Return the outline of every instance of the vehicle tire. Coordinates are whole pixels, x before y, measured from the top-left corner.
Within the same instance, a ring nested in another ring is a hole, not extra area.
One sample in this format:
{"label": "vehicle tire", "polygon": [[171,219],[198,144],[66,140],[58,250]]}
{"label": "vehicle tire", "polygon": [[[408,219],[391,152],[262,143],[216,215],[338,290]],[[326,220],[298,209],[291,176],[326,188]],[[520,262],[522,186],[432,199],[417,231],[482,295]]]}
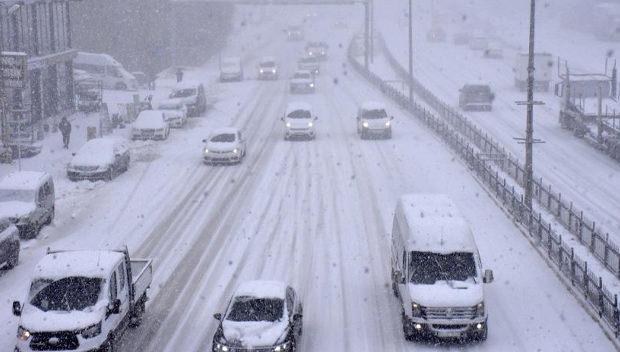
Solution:
{"label": "vehicle tire", "polygon": [[471,339],[473,341],[481,342],[487,340],[488,332],[488,326],[485,320],[484,329],[483,328],[482,332],[479,332],[472,334]]}
{"label": "vehicle tire", "polygon": [[107,172],[106,177],[105,176],[106,181],[112,181],[112,180],[114,176],[114,171],[113,167],[110,167],[109,171]]}
{"label": "vehicle tire", "polygon": [[403,332],[404,336],[407,341],[413,341],[416,339],[416,335],[412,328],[409,324],[404,312],[403,310],[401,314],[402,318]]}
{"label": "vehicle tire", "polygon": [[12,269],[17,266],[19,261],[19,258],[20,246],[18,241],[15,246],[16,246],[16,249],[13,254],[10,255],[8,260],[7,261],[6,266],[8,269]]}
{"label": "vehicle tire", "polygon": [[115,352],[116,350],[115,342],[115,338],[113,334],[110,334],[107,340],[101,348],[101,351],[104,352]]}
{"label": "vehicle tire", "polygon": [[37,237],[40,227],[39,225],[35,223],[36,224],[32,224],[25,226],[23,226],[19,229],[20,237],[27,240],[33,239]]}
{"label": "vehicle tire", "polygon": [[121,82],[120,82],[116,84],[115,87],[116,90],[127,90],[127,85],[125,83]]}
{"label": "vehicle tire", "polygon": [[145,311],[145,308],[146,298],[142,297],[137,304],[133,313],[133,315],[130,319],[130,321],[129,326],[133,328],[136,327],[140,326],[143,320],[143,316]]}
{"label": "vehicle tire", "polygon": [[49,217],[48,218],[45,223],[45,225],[50,225],[52,222],[55,215],[55,206],[52,206]]}

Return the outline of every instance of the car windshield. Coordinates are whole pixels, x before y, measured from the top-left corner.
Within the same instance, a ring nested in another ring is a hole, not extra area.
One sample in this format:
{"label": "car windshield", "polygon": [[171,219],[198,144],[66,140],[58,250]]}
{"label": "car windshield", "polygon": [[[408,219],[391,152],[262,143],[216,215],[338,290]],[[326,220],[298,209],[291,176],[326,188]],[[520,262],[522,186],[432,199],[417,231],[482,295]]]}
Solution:
{"label": "car windshield", "polygon": [[287,115],[288,118],[295,119],[309,119],[311,118],[311,114],[310,111],[306,110],[298,109],[300,110],[295,110],[291,112]]}
{"label": "car windshield", "polygon": [[472,253],[464,252],[458,252],[446,254],[433,253],[429,252],[412,252],[409,268],[410,274],[410,281],[415,284],[424,284],[431,285],[438,281],[465,281],[476,276],[476,267],[474,257]]}
{"label": "car windshield", "polygon": [[265,321],[272,322],[280,320],[283,316],[284,303],[283,299],[273,298],[236,297],[226,319],[232,321],[242,322],[247,321]]}
{"label": "car windshield", "polygon": [[58,280],[48,279],[40,279],[33,281],[29,290],[30,304],[43,311],[81,311],[96,304],[99,299],[103,280],[100,278],[78,277],[67,277]]}
{"label": "car windshield", "polygon": [[261,62],[260,65],[262,67],[270,68],[275,67],[275,62],[271,61],[266,61],[268,62]]}
{"label": "car windshield", "polygon": [[293,78],[298,79],[310,79],[311,77],[312,76],[308,73],[295,73]]}
{"label": "car windshield", "polygon": [[225,61],[222,63],[222,67],[227,68],[238,68],[239,66],[239,62],[235,61]]}
{"label": "car windshield", "polygon": [[386,118],[387,114],[385,110],[383,109],[375,109],[371,110],[364,110],[362,113],[362,118],[367,119],[379,119]]}
{"label": "car windshield", "polygon": [[179,98],[188,97],[192,96],[196,94],[196,89],[194,88],[187,88],[185,89],[179,89],[174,91],[170,94],[170,98]]}
{"label": "car windshield", "polygon": [[20,190],[0,189],[0,202],[16,201],[25,202],[34,202],[35,198],[35,191],[31,190]]}
{"label": "car windshield", "polygon": [[211,142],[228,143],[234,142],[236,138],[235,135],[236,134],[228,133],[223,133],[225,134],[220,134],[213,136],[210,140]]}
{"label": "car windshield", "polygon": [[302,58],[300,61],[300,63],[316,63],[318,62],[316,58],[312,57],[307,57],[309,58]]}
{"label": "car windshield", "polygon": [[463,88],[463,92],[467,97],[474,98],[487,98],[490,96],[491,92],[490,93],[490,88],[486,86],[469,86],[471,87],[467,87]]}

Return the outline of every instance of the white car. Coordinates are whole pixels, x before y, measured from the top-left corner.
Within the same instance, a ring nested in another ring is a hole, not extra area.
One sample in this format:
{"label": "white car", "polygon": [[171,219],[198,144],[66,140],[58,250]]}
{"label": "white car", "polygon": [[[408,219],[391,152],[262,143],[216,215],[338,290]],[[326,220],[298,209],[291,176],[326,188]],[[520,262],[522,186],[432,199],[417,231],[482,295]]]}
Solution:
{"label": "white car", "polygon": [[288,104],[285,115],[282,120],[285,124],[285,140],[295,137],[299,137],[312,139],[316,139],[315,123],[318,118],[313,115],[311,106],[309,104],[301,102],[293,102]]}
{"label": "white car", "polygon": [[187,112],[186,108],[176,109],[163,109],[159,108],[163,111],[165,120],[171,128],[181,128],[185,125],[187,118]]}
{"label": "white car", "polygon": [[376,135],[380,135],[386,138],[391,138],[392,134],[392,123],[393,117],[388,115],[384,104],[378,102],[374,102],[366,102],[359,108],[357,116],[357,132],[363,140],[371,136]]}
{"label": "white car", "polygon": [[0,218],[0,263],[4,268],[11,269],[17,265],[19,261],[20,246],[19,235],[19,231],[15,225],[7,218]]}
{"label": "white car", "polygon": [[219,325],[213,338],[212,351],[218,352],[235,351],[274,351],[289,352],[296,351],[303,331],[303,306],[300,298],[292,287],[277,281],[257,281],[242,283],[232,297],[223,315],[219,313],[213,315],[219,321]]}
{"label": "white car", "polygon": [[265,57],[260,60],[258,67],[258,78],[261,80],[277,80],[279,76],[279,72],[277,62],[274,57]]}
{"label": "white car", "polygon": [[299,58],[298,65],[298,69],[301,70],[306,70],[310,71],[313,75],[319,75],[320,71],[320,60],[318,57],[312,56],[308,56],[300,59]]}
{"label": "white car", "polygon": [[290,80],[290,93],[315,93],[315,82],[314,77],[310,71],[304,70],[297,70],[294,74]]}
{"label": "white car", "polygon": [[229,127],[215,130],[208,139],[204,140],[205,145],[203,149],[203,160],[206,164],[223,163],[240,163],[246,155],[246,143],[241,133],[237,128]]}
{"label": "white car", "polygon": [[158,110],[145,110],[140,113],[132,126],[132,133],[131,131],[132,140],[164,140],[168,138],[170,128],[164,117],[164,111]]}
{"label": "white car", "polygon": [[76,154],[67,166],[67,176],[71,181],[84,180],[111,180],[116,176],[128,170],[130,162],[130,155],[129,150],[125,141],[119,138],[108,137],[93,139],[84,144]]}
{"label": "white car", "polygon": [[241,63],[241,59],[238,57],[230,57],[223,59],[220,65],[220,82],[231,81],[242,81],[244,76],[243,72],[243,68]]}

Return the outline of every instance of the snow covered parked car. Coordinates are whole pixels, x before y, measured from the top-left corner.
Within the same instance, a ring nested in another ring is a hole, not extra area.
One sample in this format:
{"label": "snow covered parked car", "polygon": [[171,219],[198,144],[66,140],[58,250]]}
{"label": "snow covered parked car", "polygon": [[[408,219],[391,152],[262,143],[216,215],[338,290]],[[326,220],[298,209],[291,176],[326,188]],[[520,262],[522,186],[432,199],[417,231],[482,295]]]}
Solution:
{"label": "snow covered parked car", "polygon": [[316,138],[315,126],[315,122],[318,118],[313,115],[312,108],[309,104],[301,102],[293,102],[288,104],[285,115],[282,120],[285,124],[285,140],[295,137],[300,137],[312,139]]}
{"label": "snow covered parked car", "polygon": [[7,218],[0,219],[0,263],[4,268],[11,269],[15,267],[18,263],[20,250],[19,231],[15,225]]}
{"label": "snow covered parked car", "polygon": [[315,83],[314,78],[311,72],[306,70],[299,70],[295,72],[290,81],[290,93],[315,93]]}
{"label": "snow covered parked car", "polygon": [[187,113],[185,108],[179,110],[175,109],[163,109],[164,117],[165,121],[168,123],[171,128],[181,128],[185,125],[187,118]]}
{"label": "snow covered parked car", "polygon": [[0,218],[7,218],[16,225],[19,230],[20,237],[28,239],[36,237],[40,231],[41,227],[51,223],[55,214],[55,200],[54,185],[52,177],[48,174],[43,172],[22,171],[9,174],[0,182]]}
{"label": "snow covered parked car", "polygon": [[212,351],[217,352],[234,351],[255,352],[264,351],[272,351],[291,352],[296,350],[302,334],[303,326],[303,307],[300,299],[293,288],[281,282],[273,281],[251,281],[241,284],[232,297],[224,314],[217,313],[213,316],[220,322],[213,339]]}
{"label": "snow covered parked car", "polygon": [[49,251],[35,267],[27,299],[22,303],[13,301],[13,315],[20,317],[16,342],[15,351],[117,351],[116,343],[129,326],[136,326],[140,324],[147,299],[147,292],[152,280],[152,265],[150,260],[142,259],[130,259],[127,249],[122,250],[111,250]]}
{"label": "snow covered parked car", "polygon": [[260,61],[258,67],[258,76],[259,80],[277,80],[279,76],[279,72],[277,62],[274,57],[263,57]]}
{"label": "snow covered parked car", "polygon": [[229,57],[223,59],[220,65],[220,82],[233,81],[242,81],[244,76],[243,72],[243,68],[241,63],[241,59],[238,57]]}
{"label": "snow covered parked car", "polygon": [[487,320],[488,315],[485,305],[484,283],[493,282],[493,272],[489,270],[482,271],[480,256],[470,228],[453,202],[446,195],[419,195],[414,194],[402,196],[398,201],[393,222],[391,254],[392,287],[395,295],[401,301],[403,330],[407,340],[428,337],[471,339],[483,340],[487,338]]}
{"label": "snow covered parked car", "polygon": [[67,166],[67,176],[71,181],[84,180],[111,180],[116,176],[128,170],[130,161],[130,153],[125,141],[119,138],[108,137],[93,139],[84,144],[76,154]]}
{"label": "snow covered parked car", "polygon": [[202,140],[205,144],[203,152],[203,159],[205,163],[240,163],[246,154],[246,142],[243,138],[241,132],[236,128],[228,127],[230,128],[222,128],[215,130],[207,140]]}
{"label": "snow covered parked car", "polygon": [[164,117],[164,111],[160,110],[145,110],[140,113],[132,126],[132,140],[164,140],[168,138],[170,128]]}
{"label": "snow covered parked car", "polygon": [[159,102],[158,109],[165,110],[186,110],[188,118],[189,117],[199,116],[206,111],[206,98],[204,86],[200,83],[186,82],[178,84],[169,95],[168,99]]}
{"label": "snow covered parked car", "polygon": [[393,120],[393,116],[388,116],[387,111],[384,104],[377,102],[366,102],[358,109],[357,120],[357,132],[363,140],[373,135],[380,135],[386,138],[391,138],[392,134],[392,128],[391,121]]}

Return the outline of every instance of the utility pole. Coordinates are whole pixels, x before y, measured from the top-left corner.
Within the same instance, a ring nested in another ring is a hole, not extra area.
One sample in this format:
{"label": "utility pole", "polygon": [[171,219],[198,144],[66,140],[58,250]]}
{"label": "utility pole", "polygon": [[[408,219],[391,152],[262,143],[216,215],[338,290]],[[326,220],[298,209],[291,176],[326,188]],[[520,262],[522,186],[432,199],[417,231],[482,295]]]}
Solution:
{"label": "utility pole", "polygon": [[370,46],[370,63],[374,63],[374,53],[375,49],[374,44],[375,46],[374,40],[375,30],[374,5],[374,0],[369,0],[370,2],[370,20],[369,18],[370,26],[370,40],[369,38]]}
{"label": "utility pole", "polygon": [[409,63],[408,61],[409,69],[409,98],[410,104],[413,100],[413,89],[412,85],[413,81],[413,35],[412,14],[413,6],[412,1],[414,0],[409,0],[408,24],[409,38]]}
{"label": "utility pole", "polygon": [[534,65],[535,45],[535,0],[530,0],[530,20],[529,43],[528,79],[527,94],[527,99],[526,103],[527,107],[526,130],[525,144],[526,148],[525,179],[525,203],[528,208],[532,210],[533,180],[533,145],[534,141],[533,134],[533,108],[536,103],[533,99],[534,83],[534,75],[535,69]]}
{"label": "utility pole", "polygon": [[369,68],[369,62],[370,40],[369,38],[370,34],[370,16],[369,1],[371,0],[366,0],[364,3],[365,14],[364,35],[364,61],[365,69],[368,70]]}

